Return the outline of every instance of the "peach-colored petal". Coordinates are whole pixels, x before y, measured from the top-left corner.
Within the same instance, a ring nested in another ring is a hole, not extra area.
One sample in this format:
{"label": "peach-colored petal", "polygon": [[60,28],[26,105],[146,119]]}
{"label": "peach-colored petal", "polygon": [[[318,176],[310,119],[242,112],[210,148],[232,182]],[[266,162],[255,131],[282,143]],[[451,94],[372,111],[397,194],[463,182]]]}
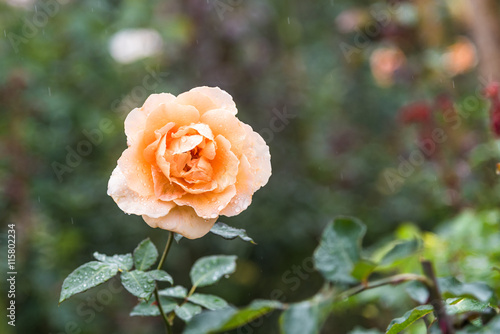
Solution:
{"label": "peach-colored petal", "polygon": [[207,142],[206,142],[204,147],[201,149],[200,154],[202,156],[210,160],[212,160],[215,158],[216,154],[216,146],[214,142],[213,141],[209,141]]}
{"label": "peach-colored petal", "polygon": [[236,181],[236,177],[238,173],[238,166],[239,162],[237,157],[231,150],[231,144],[227,139],[220,135],[218,135],[215,139],[217,146],[216,155],[212,162],[213,174],[213,180],[217,182],[217,191],[221,191],[230,185],[233,185]]}
{"label": "peach-colored petal", "polygon": [[126,149],[118,160],[118,165],[125,176],[128,187],[142,196],[147,197],[154,195],[154,191],[150,165],[144,158],[143,153],[145,148],[143,144],[134,144]]}
{"label": "peach-colored petal", "polygon": [[159,228],[178,233],[189,239],[194,239],[199,238],[207,234],[216,222],[217,218],[209,219],[204,219],[198,216],[192,208],[187,206],[173,208],[166,217],[153,218],[143,214],[143,218],[148,225],[154,228]]}
{"label": "peach-colored petal", "polygon": [[152,111],[157,108],[160,104],[162,104],[174,101],[177,98],[173,95],[168,93],[162,93],[158,94],[151,94],[146,100],[143,105],[141,109],[145,111],[147,115],[146,116]]}
{"label": "peach-colored petal", "polygon": [[180,186],[188,193],[195,194],[199,194],[212,191],[216,189],[217,187],[217,183],[213,180],[209,182],[203,183],[194,183],[192,184],[187,182],[183,179],[179,177],[172,177],[172,182],[174,182]]}
{"label": "peach-colored petal", "polygon": [[178,154],[188,152],[195,148],[197,146],[203,141],[204,137],[200,135],[191,135],[189,136],[184,136],[180,138],[176,138],[171,141],[168,147],[169,150],[174,154]]}
{"label": "peach-colored petal", "polygon": [[144,111],[138,108],[135,108],[128,114],[126,118],[124,123],[125,133],[127,137],[127,142],[128,146],[137,143],[142,139],[143,131],[145,127],[147,115]]}
{"label": "peach-colored petal", "polygon": [[200,157],[202,158],[192,160],[187,164],[191,169],[182,176],[184,180],[189,183],[204,183],[212,181],[213,169],[210,163],[206,157]]}
{"label": "peach-colored petal", "polygon": [[227,139],[231,144],[231,150],[238,156],[241,154],[243,146],[245,142],[246,132],[243,127],[243,123],[238,120],[235,116],[226,110],[216,109],[207,112],[201,116],[200,120],[209,126],[215,136],[221,135]]}
{"label": "peach-colored petal", "polygon": [[172,135],[173,138],[179,138],[188,134],[192,135],[197,133],[203,136],[208,139],[213,140],[214,137],[212,132],[209,126],[205,124],[199,123],[195,124],[192,124],[188,126],[185,126],[181,127],[174,133]]}
{"label": "peach-colored petal", "polygon": [[226,92],[218,87],[211,87],[204,86],[200,87],[196,87],[189,91],[192,92],[202,94],[210,98],[214,102],[217,107],[212,109],[224,109],[230,112],[231,114],[236,115],[237,113],[237,109],[235,104],[231,95]]}
{"label": "peach-colored petal", "polygon": [[160,105],[148,115],[144,132],[144,141],[148,144],[156,140],[155,131],[162,128],[162,127],[171,122],[175,123],[176,127],[179,127],[185,125],[189,125],[192,123],[197,123],[199,119],[199,113],[195,107],[182,105],[173,102],[169,102]]}
{"label": "peach-colored petal", "polygon": [[200,115],[204,113],[209,110],[216,109],[220,108],[211,98],[206,95],[192,90],[181,94],[177,96],[177,103],[185,105],[190,105],[195,107],[200,113]]}
{"label": "peach-colored petal", "polygon": [[254,185],[253,190],[255,191],[267,183],[272,173],[269,148],[262,137],[257,133],[247,124],[242,124],[247,134],[247,145],[244,146],[243,153],[247,158],[252,169],[252,173],[254,176]]}
{"label": "peach-colored petal", "polygon": [[163,173],[158,167],[151,166],[154,185],[155,196],[159,199],[163,201],[171,201],[182,196],[185,192],[181,187],[176,184],[171,182]]}
{"label": "peach-colored petal", "polygon": [[188,193],[179,198],[174,200],[175,203],[181,206],[187,205],[193,208],[198,216],[205,218],[215,218],[219,215],[221,210],[224,209],[235,195],[236,193],[236,187],[233,185],[227,187],[224,191],[218,193],[214,192],[211,192],[193,195]]}
{"label": "peach-colored petal", "polygon": [[162,217],[168,214],[175,205],[173,202],[166,202],[156,199],[154,196],[146,197],[141,196],[127,187],[125,176],[118,165],[114,170],[108,184],[108,195],[111,196],[121,210],[128,214],[145,215],[155,218]]}
{"label": "peach-colored petal", "polygon": [[233,216],[237,215],[247,208],[251,204],[252,196],[255,191],[254,179],[248,159],[243,155],[240,160],[239,171],[238,170],[237,180],[235,184],[236,190],[236,195],[232,198],[230,202],[220,213],[222,215],[229,216]]}

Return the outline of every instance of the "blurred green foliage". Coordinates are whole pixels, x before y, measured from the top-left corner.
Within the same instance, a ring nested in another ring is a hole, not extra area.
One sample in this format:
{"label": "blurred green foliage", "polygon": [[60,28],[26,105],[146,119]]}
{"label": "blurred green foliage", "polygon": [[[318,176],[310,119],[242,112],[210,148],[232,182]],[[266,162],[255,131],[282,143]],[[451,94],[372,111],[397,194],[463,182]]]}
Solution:
{"label": "blurred green foliage", "polygon": [[[62,280],[79,264],[89,261],[94,250],[106,254],[123,253],[149,235],[158,246],[166,242],[167,232],[151,229],[138,217],[124,215],[106,194],[107,181],[126,143],[122,125],[126,114],[153,92],[180,93],[200,85],[218,86],[232,94],[239,110],[239,118],[264,136],[271,148],[273,173],[268,185],[254,195],[253,205],[239,216],[220,220],[230,225],[245,228],[259,245],[252,245],[239,241],[223,242],[215,235],[174,245],[167,263],[168,272],[182,283],[189,282],[189,268],[201,255],[238,254],[238,270],[224,285],[207,288],[234,305],[246,305],[255,298],[271,299],[276,288],[287,302],[309,298],[323,283],[318,273],[298,274],[297,270],[312,253],[328,220],[338,214],[357,216],[368,224],[365,246],[385,244],[395,232],[403,240],[414,233],[422,235],[440,274],[452,274],[470,280],[498,281],[498,272],[484,270],[499,263],[498,220],[499,185],[494,169],[499,154],[489,135],[487,122],[488,104],[482,98],[483,81],[471,66],[458,74],[447,71],[442,57],[467,31],[462,2],[436,1],[430,11],[408,1],[335,0],[322,2],[193,0],[179,2],[115,0],[70,1],[7,1],[0,2],[0,102],[4,112],[0,118],[1,180],[0,221],[17,225],[17,333],[139,333],[161,331],[162,321],[127,317],[137,299],[124,293],[115,293],[106,306],[99,302],[99,289],[116,291],[112,282],[56,307]],[[406,300],[392,294],[377,293],[369,303],[345,305],[327,323],[324,333],[346,333],[356,326],[385,328],[392,318],[403,314],[386,299]],[[117,62],[108,49],[114,34],[132,28],[154,29],[164,42],[159,53],[127,64]],[[447,138],[392,190],[385,174],[419,150],[415,141],[428,137],[427,130],[442,129]],[[101,134],[95,146],[59,178],[54,170],[54,161],[66,166],[68,154],[88,139],[85,133]],[[431,112],[430,123],[404,121],[405,107],[414,102],[423,102]],[[255,333],[273,333],[278,330],[272,315]],[[294,116],[272,131],[275,118],[285,112]],[[444,114],[443,100],[452,102],[453,114]],[[6,234],[1,234],[2,255],[6,246]],[[10,329],[1,321],[0,331],[8,333]],[[369,35],[370,27],[380,28]],[[3,305],[7,294],[0,294]],[[3,259],[0,268],[7,272]]]}

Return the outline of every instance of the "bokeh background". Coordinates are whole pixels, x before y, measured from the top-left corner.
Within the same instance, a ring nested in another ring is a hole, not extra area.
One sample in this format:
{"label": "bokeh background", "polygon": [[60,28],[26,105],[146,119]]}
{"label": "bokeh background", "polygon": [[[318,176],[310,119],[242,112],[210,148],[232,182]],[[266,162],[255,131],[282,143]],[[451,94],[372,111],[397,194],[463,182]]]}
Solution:
{"label": "bokeh background", "polygon": [[[489,82],[500,77],[499,11],[496,0],[438,0],[391,1],[345,0],[306,1],[220,0],[153,1],[113,0],[1,0],[0,5],[0,205],[2,254],[6,254],[6,224],[17,224],[17,318],[15,330],[1,320],[1,333],[162,333],[162,320],[127,316],[137,300],[124,291],[112,293],[112,298],[103,303],[101,290],[114,291],[115,282],[95,288],[57,306],[62,281],[75,267],[90,260],[93,251],[109,254],[130,252],[140,240],[149,237],[162,249],[168,232],[149,228],[140,217],[125,215],[106,194],[108,179],[126,145],[123,123],[128,112],[143,103],[149,94],[163,92],[177,94],[201,85],[218,86],[233,95],[241,118],[264,137],[271,149],[273,174],[267,186],[255,193],[252,206],[237,217],[219,219],[223,222],[246,229],[259,245],[251,245],[238,240],[226,241],[212,235],[194,241],[184,240],[173,246],[166,267],[178,284],[189,283],[189,266],[202,255],[238,254],[238,272],[205,292],[218,294],[238,307],[256,298],[269,299],[274,288],[283,292],[282,300],[297,301],[312,295],[323,284],[319,274],[299,272],[315,248],[325,224],[337,214],[357,216],[369,226],[364,245],[370,248],[417,227],[434,240],[443,265],[438,271],[454,270],[463,277],[478,277],[498,282],[499,273],[484,273],[500,256],[498,203],[500,194],[496,163],[500,158],[488,116],[494,105],[483,96]],[[328,320],[323,333],[347,333],[357,326],[382,329],[404,310],[380,295],[344,306]],[[276,314],[261,324],[234,333],[278,333]],[[437,128],[444,139],[428,143]],[[6,256],[2,255],[0,267],[6,273]],[[2,291],[0,300],[5,306],[6,294]],[[452,270],[445,267],[454,260]]]}

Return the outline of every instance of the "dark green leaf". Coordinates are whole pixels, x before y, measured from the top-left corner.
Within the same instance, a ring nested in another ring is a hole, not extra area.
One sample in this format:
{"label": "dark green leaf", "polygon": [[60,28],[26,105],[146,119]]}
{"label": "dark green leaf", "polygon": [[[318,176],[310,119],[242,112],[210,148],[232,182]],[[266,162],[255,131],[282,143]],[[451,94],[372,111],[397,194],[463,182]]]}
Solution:
{"label": "dark green leaf", "polygon": [[117,274],[118,270],[118,265],[114,264],[109,264],[96,261],[91,261],[79,267],[75,270],[64,280],[60,296],[59,303],[76,294],[87,290],[105,282]]}
{"label": "dark green leaf", "polygon": [[236,268],[236,256],[216,255],[218,256],[212,256],[204,257],[196,261],[191,269],[190,274],[191,280],[193,285],[199,287],[210,285],[216,282],[225,275],[228,275],[234,272]]}
{"label": "dark green leaf", "polygon": [[412,239],[414,240],[410,240],[397,243],[394,247],[385,254],[380,263],[382,266],[386,266],[391,265],[412,255],[416,253],[421,247],[421,241],[417,239]]}
{"label": "dark green leaf", "polygon": [[165,289],[159,291],[159,295],[164,296],[172,297],[176,298],[180,298],[182,299],[186,297],[187,295],[187,289],[181,286],[174,286],[176,287],[172,287]]}
{"label": "dark green leaf", "polygon": [[215,333],[238,311],[232,307],[228,307],[220,310],[212,311],[206,311],[199,314],[192,318],[191,321],[187,324],[183,334],[200,334]]}
{"label": "dark green leaf", "polygon": [[314,255],[315,266],[323,275],[328,280],[332,282],[349,283],[357,282],[357,279],[351,276],[351,273],[360,259],[361,245],[361,241],[365,233],[366,227],[361,222],[356,219],[347,217],[338,217],[325,228],[319,247],[315,250]]}
{"label": "dark green leaf", "polygon": [[485,302],[494,301],[495,295],[491,288],[486,284],[482,282],[468,283],[463,283],[459,281],[453,277],[448,277],[446,278],[439,278],[438,283],[441,293],[446,297],[468,297],[476,299],[480,301]]}
{"label": "dark green leaf", "polygon": [[227,302],[223,299],[217,296],[206,294],[195,293],[189,297],[188,300],[207,309],[212,310],[222,309],[227,307],[228,306]]}
{"label": "dark green leaf", "polygon": [[290,306],[280,317],[280,326],[282,334],[318,334],[320,331],[330,311],[331,301],[320,299],[322,298],[314,298],[314,299],[298,303],[292,304]]}
{"label": "dark green leaf", "polygon": [[385,334],[397,334],[404,330],[416,321],[422,318],[433,311],[433,307],[430,305],[421,305],[405,313],[402,317],[392,320],[387,329]]}
{"label": "dark green leaf", "polygon": [[166,281],[171,283],[172,285],[173,283],[173,278],[166,272],[162,270],[154,270],[146,272],[155,280],[158,281]]}
{"label": "dark green leaf", "polygon": [[155,287],[155,280],[147,273],[142,271],[135,270],[131,271],[121,272],[121,281],[124,287],[132,294],[140,298],[149,299]]}
{"label": "dark green leaf", "polygon": [[181,319],[186,322],[189,322],[193,316],[194,317],[197,314],[201,313],[202,309],[200,306],[194,304],[187,302],[189,303],[186,303],[181,306],[176,306],[174,310],[176,315]]}
{"label": "dark green leaf", "polygon": [[405,289],[409,296],[414,300],[420,304],[426,304],[429,298],[429,292],[427,288],[423,283],[416,281],[412,281],[406,284]]}
{"label": "dark green leaf", "polygon": [[132,269],[133,263],[133,261],[132,254],[117,255],[109,256],[95,252],[94,252],[93,256],[98,260],[105,263],[110,264],[116,264],[122,270],[128,270]]}
{"label": "dark green leaf", "polygon": [[483,327],[469,326],[464,329],[457,332],[456,334],[496,334],[500,333],[500,315],[498,315],[492,319]]}
{"label": "dark green leaf", "polygon": [[250,242],[253,244],[255,244],[254,240],[248,236],[245,230],[232,227],[220,222],[219,222],[215,224],[214,225],[210,231],[212,233],[220,236],[226,239],[232,240],[238,237],[243,240],[246,241]]}
{"label": "dark green leaf", "polygon": [[144,271],[150,268],[156,261],[158,257],[158,253],[157,249],[153,243],[147,238],[140,243],[134,251],[133,255],[134,259],[135,267],[137,270]]}
{"label": "dark green leaf", "polygon": [[219,330],[224,331],[232,330],[251,322],[256,319],[276,309],[282,309],[283,305],[279,301],[261,300],[254,300],[251,304],[246,307],[239,310],[229,318]]}
{"label": "dark green leaf", "polygon": [[447,302],[446,309],[448,314],[452,315],[471,312],[475,313],[479,313],[490,312],[491,308],[489,303],[484,303],[473,299],[465,298],[452,298],[445,301]]}
{"label": "dark green leaf", "polygon": [[[148,302],[144,300],[137,304],[131,312],[129,316],[159,316],[160,312],[153,296]],[[173,311],[177,305],[175,300],[165,297],[160,297],[160,301],[164,312],[167,313]]]}

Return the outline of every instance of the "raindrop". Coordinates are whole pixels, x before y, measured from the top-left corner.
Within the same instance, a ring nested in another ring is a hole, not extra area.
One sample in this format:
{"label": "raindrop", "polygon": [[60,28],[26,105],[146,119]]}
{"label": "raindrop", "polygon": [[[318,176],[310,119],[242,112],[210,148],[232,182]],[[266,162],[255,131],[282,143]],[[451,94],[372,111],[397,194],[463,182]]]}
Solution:
{"label": "raindrop", "polygon": [[225,206],[221,205],[216,209],[219,211],[221,211],[224,207]]}

